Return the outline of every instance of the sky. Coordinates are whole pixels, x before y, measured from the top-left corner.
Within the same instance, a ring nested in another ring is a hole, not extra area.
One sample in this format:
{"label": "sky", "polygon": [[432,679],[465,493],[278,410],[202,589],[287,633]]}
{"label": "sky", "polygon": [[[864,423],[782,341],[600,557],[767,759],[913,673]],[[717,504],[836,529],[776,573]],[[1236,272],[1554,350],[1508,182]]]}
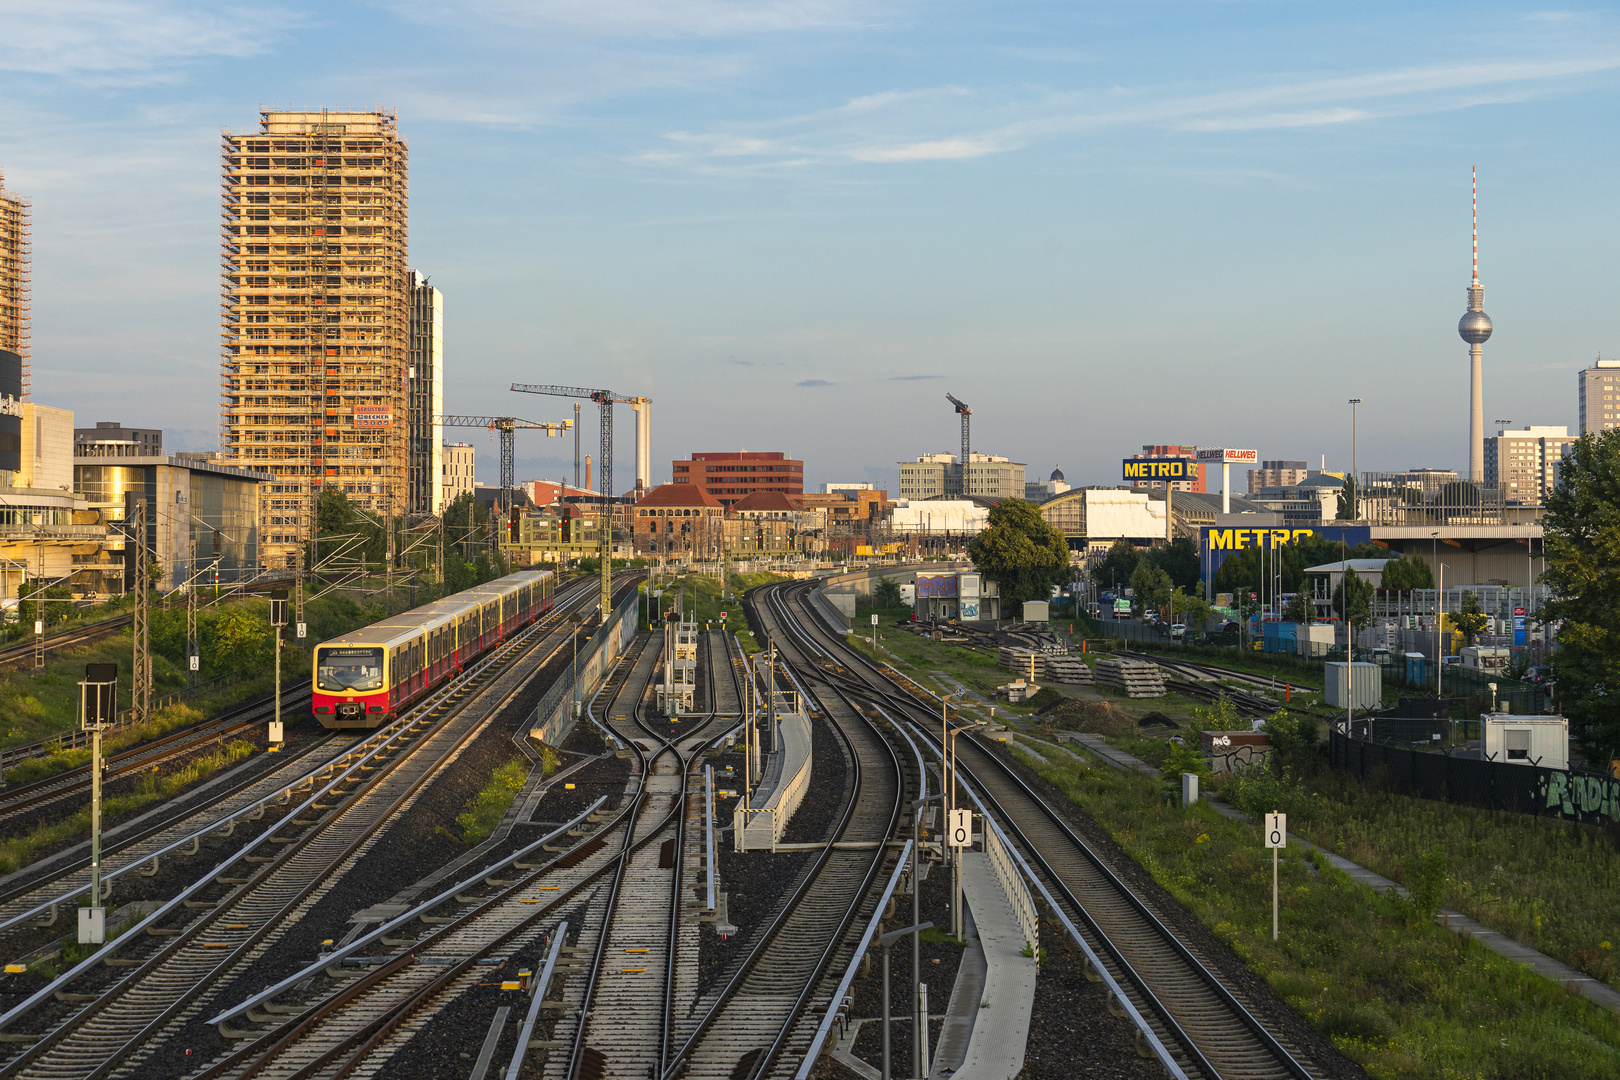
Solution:
{"label": "sky", "polygon": [[[410,261],[444,291],[447,411],[563,420],[571,402],[509,393],[513,381],[600,387],[653,399],[654,482],[693,450],[780,450],[805,460],[807,491],[831,480],[897,485],[896,461],[960,447],[949,391],[973,407],[973,448],[1027,462],[1033,479],[1060,465],[1071,483],[1119,483],[1121,458],[1152,442],[1227,445],[1343,469],[1352,455],[1350,397],[1359,397],[1356,452],[1360,469],[1467,468],[1468,355],[1456,332],[1470,272],[1469,172],[1479,168],[1481,279],[1496,332],[1485,348],[1486,420],[1576,426],[1576,371],[1620,345],[1604,323],[1614,295],[1620,14],[1608,7],[1294,2],[903,2],[899,0],[415,0],[237,5],[225,0],[0,0],[0,171],[33,205],[33,399],[96,419],[164,428],[170,449],[217,448],[220,131],[256,130],[259,106],[392,109],[410,148]],[[571,470],[572,438],[519,437],[518,478],[558,477]],[[615,479],[633,475],[631,411],[620,406]],[[474,430],[480,480],[496,482],[496,444]],[[586,405],[586,452],[594,452],[595,406]]]}

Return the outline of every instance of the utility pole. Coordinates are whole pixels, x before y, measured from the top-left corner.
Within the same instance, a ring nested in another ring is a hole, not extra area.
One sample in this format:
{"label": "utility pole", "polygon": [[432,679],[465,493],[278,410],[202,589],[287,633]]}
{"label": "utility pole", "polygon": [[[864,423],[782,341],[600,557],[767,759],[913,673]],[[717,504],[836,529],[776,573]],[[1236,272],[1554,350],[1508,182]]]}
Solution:
{"label": "utility pole", "polygon": [[187,673],[188,687],[194,687],[199,676],[200,662],[200,651],[197,627],[198,604],[197,597],[198,575],[196,565],[196,543],[193,537],[191,548],[192,555],[187,593]]}
{"label": "utility pole", "polygon": [[284,743],[284,731],[281,716],[281,672],[282,630],[287,624],[287,589],[280,588],[272,591],[270,603],[270,617],[274,638],[274,716],[268,732],[268,742],[273,745]]}
{"label": "utility pole", "polygon": [[[132,707],[136,724],[143,724],[150,719],[151,688],[152,676],[149,636],[149,566],[146,539],[146,500],[136,500],[132,540],[135,547],[134,585],[136,596],[133,619],[133,634]],[[126,560],[128,557],[128,542],[126,542]]]}
{"label": "utility pole", "polygon": [[78,910],[78,943],[102,945],[105,941],[105,909],[102,903],[101,878],[101,817],[103,764],[101,754],[101,733],[116,720],[117,664],[86,664],[86,678],[81,683],[81,726],[91,734],[91,872],[89,906]]}
{"label": "utility pole", "polygon": [[307,635],[307,622],[305,612],[305,603],[303,549],[301,545],[295,550],[294,565],[294,621],[296,625],[296,636],[302,641]]}

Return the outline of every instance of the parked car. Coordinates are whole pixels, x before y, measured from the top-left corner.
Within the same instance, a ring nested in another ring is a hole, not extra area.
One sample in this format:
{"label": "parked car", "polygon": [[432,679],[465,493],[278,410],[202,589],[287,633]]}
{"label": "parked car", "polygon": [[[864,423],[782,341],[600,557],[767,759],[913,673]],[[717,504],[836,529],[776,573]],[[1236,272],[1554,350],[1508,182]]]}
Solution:
{"label": "parked car", "polygon": [[1181,623],[1175,623],[1170,626],[1170,636],[1174,639],[1181,639],[1185,638],[1187,628],[1185,624]]}

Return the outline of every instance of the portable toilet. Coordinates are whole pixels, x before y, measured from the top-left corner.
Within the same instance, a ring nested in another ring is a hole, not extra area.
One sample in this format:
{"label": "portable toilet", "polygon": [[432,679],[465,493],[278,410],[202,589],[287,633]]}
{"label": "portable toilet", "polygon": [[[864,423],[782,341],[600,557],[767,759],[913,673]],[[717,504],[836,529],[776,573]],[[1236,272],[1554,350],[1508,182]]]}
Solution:
{"label": "portable toilet", "polygon": [[1404,656],[1405,664],[1405,679],[1408,684],[1416,686],[1426,686],[1426,656],[1420,652],[1405,652]]}

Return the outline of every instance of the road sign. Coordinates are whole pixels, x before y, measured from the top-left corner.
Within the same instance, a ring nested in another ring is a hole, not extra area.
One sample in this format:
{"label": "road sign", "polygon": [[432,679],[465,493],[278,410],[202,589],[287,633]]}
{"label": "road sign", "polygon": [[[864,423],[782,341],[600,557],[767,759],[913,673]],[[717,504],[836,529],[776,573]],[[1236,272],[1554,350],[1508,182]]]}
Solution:
{"label": "road sign", "polygon": [[877,626],[879,621],[879,616],[874,613],[870,617],[870,622],[873,627]]}
{"label": "road sign", "polygon": [[298,622],[296,628],[296,636],[301,639],[307,637],[307,624],[304,622]]}
{"label": "road sign", "polygon": [[959,809],[951,811],[949,826],[949,845],[955,848],[963,848],[970,847],[972,842],[972,811],[964,809]]}

